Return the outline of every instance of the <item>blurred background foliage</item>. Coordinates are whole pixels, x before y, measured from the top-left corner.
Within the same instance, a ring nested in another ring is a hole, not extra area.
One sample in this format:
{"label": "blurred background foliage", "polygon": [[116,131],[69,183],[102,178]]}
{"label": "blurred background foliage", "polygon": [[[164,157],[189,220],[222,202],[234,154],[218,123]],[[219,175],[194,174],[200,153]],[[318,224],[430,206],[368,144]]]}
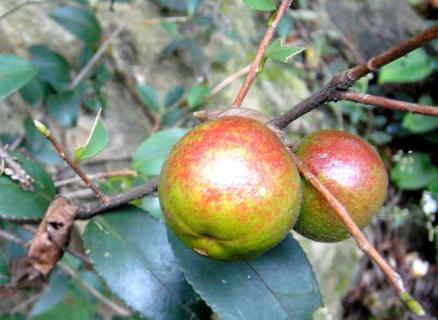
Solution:
{"label": "blurred background foliage", "polygon": [[[106,194],[113,194],[140,184],[158,175],[168,150],[196,122],[191,115],[199,109],[230,106],[264,31],[269,12],[250,10],[240,1],[179,0],[129,1],[78,0],[46,1],[26,5],[14,12],[9,12],[21,1],[5,0],[0,3],[0,25],[0,134],[2,144],[11,145],[36,159],[59,181],[72,176],[46,140],[38,134],[31,119],[39,119],[48,125],[90,173],[131,167],[134,172],[126,176],[109,178],[98,183]],[[288,127],[287,134],[293,142],[313,131],[323,128],[335,128],[361,135],[378,149],[390,174],[391,184],[385,205],[366,232],[375,245],[409,282],[409,289],[434,312],[438,314],[438,229],[436,219],[438,208],[438,118],[409,114],[341,101],[323,106],[299,119]],[[268,59],[243,105],[273,116],[285,111],[319,88],[335,74],[372,56],[433,23],[437,16],[438,2],[431,0],[339,1],[297,0],[278,26],[276,39],[268,51]],[[325,307],[317,312],[315,318],[383,319],[408,318],[382,276],[358,250],[351,239],[338,244],[318,244],[299,238],[312,263],[324,297]],[[56,269],[44,291],[29,290],[0,303],[0,310],[15,314],[0,319],[71,319],[112,318],[115,311],[84,290],[85,285],[111,299],[116,299],[89,266],[67,254],[61,263],[70,273]],[[356,91],[435,106],[438,100],[437,81],[437,40],[386,66],[380,72],[360,80],[355,86]],[[0,282],[8,278],[7,261],[23,253],[23,249],[15,244],[3,242],[0,258]],[[58,187],[58,191],[79,202],[93,197],[78,185]],[[157,218],[162,218],[157,196],[143,198],[136,204]],[[75,78],[107,40],[111,42],[101,58],[79,82]],[[2,221],[1,226],[29,239],[29,232],[14,224]],[[208,307],[198,301],[192,301],[202,314],[210,314]],[[74,236],[74,245],[82,249],[80,237]],[[78,223],[78,234],[83,232],[84,224]],[[283,47],[283,42],[293,46],[293,50]],[[19,92],[10,95],[15,87],[20,87]]]}

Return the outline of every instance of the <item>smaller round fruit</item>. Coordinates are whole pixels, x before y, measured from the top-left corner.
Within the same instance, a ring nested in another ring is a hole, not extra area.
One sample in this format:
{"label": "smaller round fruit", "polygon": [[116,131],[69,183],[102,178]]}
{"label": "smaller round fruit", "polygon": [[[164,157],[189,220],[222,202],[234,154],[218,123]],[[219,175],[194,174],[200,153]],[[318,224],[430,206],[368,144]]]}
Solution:
{"label": "smaller round fruit", "polygon": [[[375,213],[381,208],[386,195],[388,180],[387,172],[378,154],[368,143],[356,136],[345,132],[332,130],[322,130],[313,133],[304,138],[298,146],[296,154],[309,168],[327,188],[344,206],[359,227],[363,228],[368,224]],[[350,235],[344,224],[334,210],[318,191],[309,183],[303,180],[303,201],[301,211],[297,222],[294,228],[297,232],[313,240],[323,242],[335,242],[347,239]]]}
{"label": "smaller round fruit", "polygon": [[192,130],[173,147],[162,169],[159,184],[159,198],[167,224],[180,240],[200,254],[216,259],[227,261],[252,258],[268,250],[281,241],[292,227],[297,218],[301,201],[301,187],[298,171],[288,150],[279,137],[263,123],[253,119],[237,116],[227,116],[202,124]]}

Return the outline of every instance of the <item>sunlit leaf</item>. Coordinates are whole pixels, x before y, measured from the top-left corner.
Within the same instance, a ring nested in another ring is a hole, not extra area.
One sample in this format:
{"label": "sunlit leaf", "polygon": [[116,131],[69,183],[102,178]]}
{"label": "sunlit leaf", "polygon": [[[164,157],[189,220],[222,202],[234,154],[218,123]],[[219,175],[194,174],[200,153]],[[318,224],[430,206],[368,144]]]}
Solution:
{"label": "sunlit leaf", "polygon": [[6,55],[0,55],[0,100],[6,97],[14,92],[20,88],[36,75],[37,69],[29,62],[23,59],[16,56]]}

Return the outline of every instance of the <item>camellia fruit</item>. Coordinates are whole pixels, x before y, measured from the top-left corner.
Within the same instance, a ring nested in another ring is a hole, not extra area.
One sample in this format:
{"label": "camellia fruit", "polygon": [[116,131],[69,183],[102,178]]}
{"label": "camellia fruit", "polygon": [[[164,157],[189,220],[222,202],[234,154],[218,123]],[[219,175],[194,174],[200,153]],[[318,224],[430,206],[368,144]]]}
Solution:
{"label": "camellia fruit", "polygon": [[[370,221],[373,216],[381,207],[385,199],[388,182],[387,172],[377,152],[366,142],[360,138],[346,132],[331,130],[322,130],[313,133],[304,138],[298,146],[296,154],[318,178],[323,184],[344,206],[359,228],[364,228]],[[294,229],[299,233],[315,241],[328,242],[335,242],[347,239],[350,235],[346,227],[329,204],[322,196],[310,183],[303,181],[303,201],[300,214]]]}
{"label": "camellia fruit", "polygon": [[268,250],[280,242],[292,227],[297,218],[301,202],[301,187],[298,171],[288,150],[279,137],[259,120],[238,116],[225,116],[202,124],[193,129],[174,146],[164,164],[159,181],[159,199],[168,225],[182,242],[200,254],[215,259],[227,261],[252,258]]}

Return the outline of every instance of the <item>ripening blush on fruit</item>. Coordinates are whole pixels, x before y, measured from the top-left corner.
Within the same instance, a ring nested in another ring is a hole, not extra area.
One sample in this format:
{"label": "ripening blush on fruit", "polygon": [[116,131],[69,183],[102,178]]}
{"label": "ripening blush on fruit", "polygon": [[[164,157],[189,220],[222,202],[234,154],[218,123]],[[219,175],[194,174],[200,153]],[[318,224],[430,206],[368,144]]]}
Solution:
{"label": "ripening blush on fruit", "polygon": [[268,250],[280,242],[292,227],[298,215],[302,195],[299,174],[291,156],[281,140],[274,132],[262,123],[250,118],[235,116],[227,116],[201,124],[192,130],[173,147],[162,169],[159,184],[159,194],[160,202],[167,224],[182,242],[200,254],[215,259],[226,261],[252,258]]}
{"label": "ripening blush on fruit", "polygon": [[[296,151],[297,155],[343,205],[360,228],[367,226],[375,213],[380,209],[385,199],[388,183],[388,177],[384,166],[378,154],[367,142],[356,136],[346,132],[331,130],[322,130],[310,134],[301,141]],[[297,222],[294,228],[297,232],[313,240],[323,242],[335,242],[347,239],[350,235],[343,223],[328,203],[311,184],[303,180],[303,201],[301,211]]]}

